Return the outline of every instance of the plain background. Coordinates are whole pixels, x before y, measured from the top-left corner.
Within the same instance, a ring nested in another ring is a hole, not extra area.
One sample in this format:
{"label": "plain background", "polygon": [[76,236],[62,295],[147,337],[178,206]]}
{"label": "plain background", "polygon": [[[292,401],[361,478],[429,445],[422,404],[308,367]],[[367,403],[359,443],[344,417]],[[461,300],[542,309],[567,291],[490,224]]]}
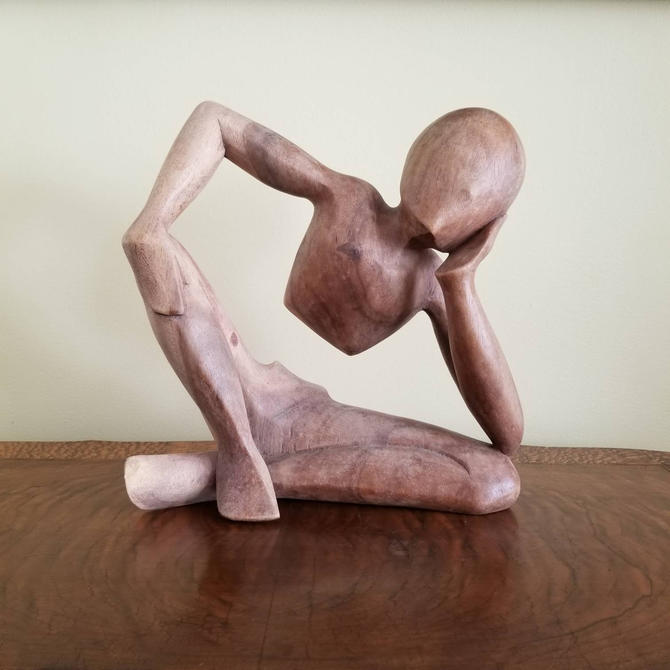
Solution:
{"label": "plain background", "polygon": [[[670,449],[668,219],[670,208],[670,5],[662,3],[483,2],[479,3],[259,2],[228,3],[3,3],[0,7],[0,306],[3,310],[0,331],[0,440],[151,440],[208,439],[207,428],[154,341],[119,238],[141,208],[171,142],[194,105],[207,98],[219,101],[283,134],[333,168],[366,178],[395,206],[401,169],[409,144],[430,121],[450,110],[471,105],[494,108],[516,125],[527,153],[527,180],[478,279],[479,292],[514,372],[526,415],[525,444]],[[454,388],[424,314],[371,351],[350,359],[315,336],[282,306],[284,285],[311,213],[309,203],[272,191],[225,161],[207,188],[172,230],[198,260],[251,351],[264,363],[278,359],[300,376],[323,384],[337,400],[433,422],[475,436],[483,436]]]}

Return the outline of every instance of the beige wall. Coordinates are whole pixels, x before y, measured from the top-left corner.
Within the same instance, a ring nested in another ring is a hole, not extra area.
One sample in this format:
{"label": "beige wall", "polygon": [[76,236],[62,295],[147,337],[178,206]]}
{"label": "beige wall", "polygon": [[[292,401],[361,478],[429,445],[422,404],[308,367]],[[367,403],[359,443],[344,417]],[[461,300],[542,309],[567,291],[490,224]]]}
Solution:
{"label": "beige wall", "polygon": [[[375,184],[390,203],[397,203],[399,174],[408,145],[426,124],[449,109],[484,105],[505,114],[519,130],[527,151],[527,179],[491,257],[482,266],[477,286],[517,378],[527,420],[526,443],[670,449],[668,268],[670,192],[670,3],[604,3],[261,3],[38,3],[1,6],[0,33],[0,308],[0,439],[201,439],[209,435],[199,415],[155,345],[119,237],[141,207],[171,141],[193,106],[203,99],[216,99],[285,135],[337,170],[359,175]],[[348,359],[308,330],[282,307],[283,289],[294,254],[311,215],[309,204],[266,188],[225,162],[209,186],[173,229],[197,258],[251,349],[262,361],[279,360],[300,375],[324,384],[336,399],[434,422],[469,434],[482,435],[450,382],[427,319],[422,314],[395,336],[363,355]]]}

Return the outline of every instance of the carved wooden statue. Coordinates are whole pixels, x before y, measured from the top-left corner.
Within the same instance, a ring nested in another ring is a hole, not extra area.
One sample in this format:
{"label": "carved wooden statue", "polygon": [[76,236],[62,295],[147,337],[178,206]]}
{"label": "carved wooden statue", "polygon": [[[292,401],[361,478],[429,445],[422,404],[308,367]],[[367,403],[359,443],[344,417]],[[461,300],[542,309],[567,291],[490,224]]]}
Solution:
{"label": "carved wooden statue", "polygon": [[[216,499],[220,515],[235,520],[269,520],[279,517],[277,497],[406,506],[484,515],[510,507],[519,495],[519,477],[510,457],[520,444],[523,428],[522,412],[511,373],[475,290],[475,271],[490,249],[524,177],[524,152],[514,128],[495,112],[477,108],[457,110],[436,120],[420,134],[410,149],[401,178],[399,206],[388,206],[375,188],[363,180],[331,170],[281,136],[219,104],[207,101],[197,106],[173,144],[145,206],[122,240],[155,334],[170,363],[200,409],[218,445],[216,453],[134,456],[126,461],[126,486],[132,502],[146,510]],[[430,317],[444,360],[468,408],[491,440],[491,445],[432,425],[333,402],[324,388],[296,377],[279,363],[260,364],[250,354],[189,253],[168,233],[169,227],[206,184],[224,157],[270,187],[311,200],[315,212],[295,258],[285,295],[285,306],[320,336],[348,355],[360,353],[385,339],[422,310]],[[449,253],[444,263],[433,249]]]}

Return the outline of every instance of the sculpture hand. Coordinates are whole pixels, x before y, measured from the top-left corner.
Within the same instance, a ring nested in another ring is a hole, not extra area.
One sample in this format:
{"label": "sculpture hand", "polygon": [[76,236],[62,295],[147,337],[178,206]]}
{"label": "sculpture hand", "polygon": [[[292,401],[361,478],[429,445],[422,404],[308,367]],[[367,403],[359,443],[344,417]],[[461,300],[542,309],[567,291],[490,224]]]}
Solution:
{"label": "sculpture hand", "polygon": [[453,251],[435,273],[439,282],[457,277],[463,278],[472,276],[482,260],[487,256],[506,217],[506,213],[488,223]]}

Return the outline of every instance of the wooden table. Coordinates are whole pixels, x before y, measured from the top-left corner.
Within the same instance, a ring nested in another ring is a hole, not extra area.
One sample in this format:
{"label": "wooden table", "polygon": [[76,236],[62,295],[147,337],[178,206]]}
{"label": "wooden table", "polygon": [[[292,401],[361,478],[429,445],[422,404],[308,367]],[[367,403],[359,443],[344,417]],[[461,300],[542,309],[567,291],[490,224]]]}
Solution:
{"label": "wooden table", "polygon": [[525,448],[519,460],[524,492],[512,510],[482,518],[416,510],[288,501],[280,503],[281,521],[257,525],[227,522],[218,517],[213,502],[148,514],[134,508],[124,494],[121,457],[130,453],[202,449],[202,444],[0,443],[0,669],[134,669],[347,668],[557,668],[670,668],[670,454],[661,452]]}

